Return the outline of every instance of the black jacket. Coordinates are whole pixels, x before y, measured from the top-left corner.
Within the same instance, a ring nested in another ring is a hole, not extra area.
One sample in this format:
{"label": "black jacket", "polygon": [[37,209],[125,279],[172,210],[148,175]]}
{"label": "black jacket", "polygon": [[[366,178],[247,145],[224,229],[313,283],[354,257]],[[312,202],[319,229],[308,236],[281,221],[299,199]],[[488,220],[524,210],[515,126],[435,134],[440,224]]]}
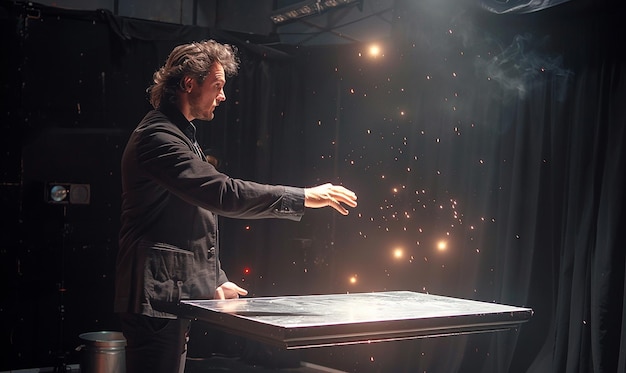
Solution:
{"label": "black jacket", "polygon": [[300,220],[304,212],[304,192],[302,188],[267,185],[230,178],[206,161],[195,139],[195,127],[173,106],[148,113],[130,136],[122,160],[122,206],[120,238],[116,269],[115,311],[135,313],[158,317],[174,318],[174,315],[153,309],[153,302],[176,302],[181,299],[212,299],[216,288],[228,280],[219,262],[217,215],[235,218],[278,218]]}

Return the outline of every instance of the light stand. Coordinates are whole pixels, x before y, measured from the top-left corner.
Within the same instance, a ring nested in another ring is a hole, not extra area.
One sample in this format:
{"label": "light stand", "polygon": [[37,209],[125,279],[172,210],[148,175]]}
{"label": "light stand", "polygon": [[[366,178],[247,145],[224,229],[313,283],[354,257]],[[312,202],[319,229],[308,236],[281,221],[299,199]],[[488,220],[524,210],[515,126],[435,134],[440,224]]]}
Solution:
{"label": "light stand", "polygon": [[48,204],[57,205],[61,205],[62,209],[62,223],[60,261],[60,276],[58,284],[57,282],[59,304],[58,309],[58,348],[56,354],[56,361],[54,369],[54,373],[68,372],[67,359],[69,352],[64,349],[65,333],[65,294],[66,290],[65,283],[65,255],[67,243],[72,231],[72,226],[67,222],[68,206],[71,204],[77,204],[86,205],[90,203],[90,184],[58,183],[47,183],[45,190],[45,199]]}
{"label": "light stand", "polygon": [[59,305],[58,308],[58,346],[56,358],[56,363],[54,369],[54,373],[67,372],[68,370],[66,358],[70,354],[63,348],[65,337],[64,338],[65,325],[65,299],[64,299],[66,290],[65,285],[65,259],[66,243],[71,231],[70,225],[67,222],[67,205],[63,205],[63,223],[61,240],[60,271],[60,278],[57,284]]}

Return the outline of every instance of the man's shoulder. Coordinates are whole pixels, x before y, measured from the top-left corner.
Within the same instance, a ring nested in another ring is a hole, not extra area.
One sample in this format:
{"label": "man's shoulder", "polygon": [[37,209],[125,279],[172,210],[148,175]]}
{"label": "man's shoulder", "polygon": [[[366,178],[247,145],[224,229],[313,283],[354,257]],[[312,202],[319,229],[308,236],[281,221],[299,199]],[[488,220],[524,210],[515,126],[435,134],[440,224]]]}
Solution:
{"label": "man's shoulder", "polygon": [[139,125],[139,127],[156,126],[171,126],[175,124],[172,121],[166,114],[161,111],[157,110],[151,110],[144,116]]}
{"label": "man's shoulder", "polygon": [[152,110],[145,115],[136,128],[135,132],[143,133],[162,132],[172,132],[176,133],[180,132],[179,128],[167,115],[162,112],[158,110]]}

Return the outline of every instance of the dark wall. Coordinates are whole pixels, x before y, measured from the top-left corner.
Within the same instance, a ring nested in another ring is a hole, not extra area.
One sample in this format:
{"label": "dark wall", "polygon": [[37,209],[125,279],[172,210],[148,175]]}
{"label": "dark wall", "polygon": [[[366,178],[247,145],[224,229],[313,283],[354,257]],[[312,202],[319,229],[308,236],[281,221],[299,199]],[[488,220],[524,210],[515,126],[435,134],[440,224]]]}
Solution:
{"label": "dark wall", "polygon": [[[74,350],[80,343],[78,334],[96,330],[116,330],[118,321],[112,315],[112,284],[117,243],[120,198],[119,161],[128,131],[128,124],[137,119],[146,106],[141,95],[141,79],[132,79],[133,72],[122,67],[124,56],[114,52],[113,35],[107,23],[98,14],[27,9],[18,4],[3,7],[3,43],[12,52],[3,54],[3,62],[9,65],[7,80],[3,80],[2,94],[8,104],[3,111],[3,128],[7,134],[2,141],[7,154],[3,159],[3,195],[11,195],[3,201],[2,218],[5,226],[2,255],[4,283],[10,285],[2,300],[2,347],[5,352],[2,369],[53,365],[67,357],[68,362],[76,362]],[[90,195],[87,204],[54,204],[48,202],[47,183],[72,183],[89,185]]]}
{"label": "dark wall", "polygon": [[[226,88],[229,105],[219,109],[217,118],[209,124],[198,122],[200,143],[221,159],[220,168],[235,176],[269,182],[294,184],[298,177],[298,156],[293,156],[293,150],[301,146],[298,128],[285,125],[294,118],[283,107],[298,108],[299,100],[293,89],[297,68],[288,54],[261,47],[248,46],[227,34],[213,35],[207,28],[177,25],[117,17],[106,11],[73,11],[27,3],[4,2],[1,9],[2,44],[10,53],[2,54],[2,102],[3,149],[1,182],[3,234],[1,256],[3,283],[8,285],[3,293],[0,309],[2,324],[1,348],[5,353],[0,370],[54,365],[61,361],[76,362],[80,356],[73,350],[81,343],[79,333],[118,329],[117,319],[112,312],[113,282],[119,224],[120,192],[119,164],[128,134],[150,108],[146,93],[154,72],[165,60],[172,47],[184,42],[213,38],[239,46],[241,65],[240,75],[230,80]],[[250,248],[250,240],[266,245],[270,236],[261,229],[249,231],[243,223],[232,221],[223,223],[222,230],[235,239],[225,245],[237,248],[224,255],[223,263],[235,281],[246,281],[243,268],[251,265],[249,261],[237,261],[238,256],[254,257],[257,247]],[[51,204],[47,193],[50,183],[87,184],[90,191],[89,204]],[[287,144],[275,149],[273,141]],[[255,273],[267,263],[253,266]],[[277,73],[284,77],[276,82]]]}

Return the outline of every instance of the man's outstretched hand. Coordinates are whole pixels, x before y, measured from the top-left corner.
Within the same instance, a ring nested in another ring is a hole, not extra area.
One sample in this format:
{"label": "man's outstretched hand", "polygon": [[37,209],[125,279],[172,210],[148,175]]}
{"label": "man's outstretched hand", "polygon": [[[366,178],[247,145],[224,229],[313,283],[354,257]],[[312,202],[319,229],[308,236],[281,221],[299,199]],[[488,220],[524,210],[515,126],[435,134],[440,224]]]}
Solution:
{"label": "man's outstretched hand", "polygon": [[342,186],[327,183],[322,185],[304,189],[305,195],[305,207],[314,208],[320,208],[328,206],[333,208],[343,215],[348,215],[348,211],[344,206],[344,204],[352,208],[357,206],[357,197],[355,193],[348,189]]}

